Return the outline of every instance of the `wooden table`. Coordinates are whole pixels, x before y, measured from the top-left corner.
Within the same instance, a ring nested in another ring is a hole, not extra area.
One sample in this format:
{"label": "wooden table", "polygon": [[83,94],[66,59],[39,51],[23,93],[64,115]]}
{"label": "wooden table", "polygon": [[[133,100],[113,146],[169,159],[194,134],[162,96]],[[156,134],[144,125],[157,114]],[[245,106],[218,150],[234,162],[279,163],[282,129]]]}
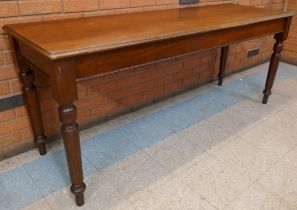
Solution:
{"label": "wooden table", "polygon": [[84,193],[86,186],[83,180],[83,175],[78,126],[76,122],[76,108],[73,103],[78,99],[77,86],[77,80],[100,74],[173,57],[211,48],[222,47],[222,51],[219,78],[219,85],[222,85],[229,48],[230,44],[237,42],[274,34],[276,42],[274,46],[264,92],[263,104],[267,103],[273,84],[277,70],[284,42],[287,38],[293,13],[228,4],[227,5],[209,6],[135,13],[52,21],[33,23],[7,25],[3,28],[8,34],[15,53],[15,57],[20,69],[19,77],[23,85],[23,91],[35,138],[34,141],[41,155],[46,155],[46,138],[42,124],[38,96],[34,82],[34,71],[39,71],[47,75],[50,81],[53,96],[59,105],[59,117],[62,124],[61,129],[63,137],[68,164],[70,177],[72,183],[71,190],[75,196],[77,206],[84,205]]}

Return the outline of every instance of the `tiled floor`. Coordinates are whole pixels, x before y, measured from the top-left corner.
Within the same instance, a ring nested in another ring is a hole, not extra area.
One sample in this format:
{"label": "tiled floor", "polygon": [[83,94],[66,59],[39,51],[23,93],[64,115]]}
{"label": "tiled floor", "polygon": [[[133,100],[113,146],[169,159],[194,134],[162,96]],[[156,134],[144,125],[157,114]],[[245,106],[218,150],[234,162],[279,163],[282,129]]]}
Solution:
{"label": "tiled floor", "polygon": [[[169,209],[186,210],[206,209],[269,210],[297,209],[297,67],[281,64],[277,80],[268,105],[261,105],[262,91],[268,66],[266,64],[226,78],[224,87],[218,87],[214,84],[210,84],[147,108],[82,132],[82,150],[87,189],[85,197],[87,202],[81,209],[165,210]],[[42,158],[34,150],[0,162],[0,209],[75,209],[73,197],[69,190],[69,182],[64,152],[60,141],[49,146],[49,154]]]}

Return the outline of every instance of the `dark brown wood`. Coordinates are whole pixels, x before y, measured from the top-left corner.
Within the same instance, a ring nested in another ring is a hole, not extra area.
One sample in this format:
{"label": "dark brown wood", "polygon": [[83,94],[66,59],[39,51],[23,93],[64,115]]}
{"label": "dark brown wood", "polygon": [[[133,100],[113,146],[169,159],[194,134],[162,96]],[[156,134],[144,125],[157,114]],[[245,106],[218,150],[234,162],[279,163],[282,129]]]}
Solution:
{"label": "dark brown wood", "polygon": [[76,204],[81,207],[84,203],[84,193],[86,186],[83,180],[83,173],[81,156],[80,147],[79,135],[78,130],[78,125],[75,121],[77,116],[76,107],[72,104],[68,105],[61,105],[59,108],[59,117],[62,124],[61,129],[63,137],[68,165],[72,185],[71,186],[71,191],[75,196]]}
{"label": "dark brown wood", "polygon": [[253,24],[229,29],[212,31],[210,32],[170,39],[147,44],[143,44],[112,50],[79,56],[75,61],[75,65],[77,73],[77,77],[80,78],[91,76],[95,74],[105,73],[134,66],[157,61],[207,49],[223,46],[239,41],[247,40],[253,38],[265,36],[283,31],[285,21],[282,19],[272,21]]}
{"label": "dark brown wood", "polygon": [[281,57],[281,53],[283,49],[284,45],[284,41],[287,39],[291,23],[292,18],[287,18],[286,21],[285,28],[283,33],[279,33],[275,34],[274,39],[275,37],[276,42],[274,46],[273,51],[270,62],[267,79],[266,80],[265,88],[263,92],[264,96],[262,102],[263,104],[267,104],[270,94],[271,96],[273,84],[276,76],[279,64]]}
{"label": "dark brown wood", "polygon": [[[34,23],[16,24],[4,26],[4,30],[21,40],[27,45],[30,46],[38,52],[51,59],[58,59],[122,48],[139,44],[156,42],[161,40],[172,39],[184,36],[195,35],[202,33],[208,33],[212,31],[223,30],[240,27],[263,22],[282,19],[293,15],[293,13],[233,4],[174,9],[133,13],[127,14],[108,15],[93,17],[69,19]],[[263,31],[266,28],[262,27]],[[247,37],[250,34],[246,33]]]}
{"label": "dark brown wood", "polygon": [[[206,33],[202,33],[195,35],[189,35],[171,39],[161,40],[157,42],[140,44],[107,51],[77,56],[74,60],[75,64],[74,68],[77,73],[77,78],[83,78],[98,74],[110,73],[110,72],[135,66],[158,61],[206,49],[209,49],[228,45],[232,43],[265,36],[283,31],[285,21],[283,18],[271,21],[258,23],[222,30],[211,31]],[[51,71],[48,58],[39,53],[29,46],[21,42],[20,45],[20,50],[25,58],[30,61],[33,65],[42,70],[45,74],[50,75]]]}
{"label": "dark brown wood", "polygon": [[42,120],[37,89],[34,83],[35,80],[33,71],[28,64],[24,61],[19,53],[19,46],[16,39],[10,36],[10,42],[13,47],[14,54],[14,58],[19,68],[19,78],[22,84],[22,89],[27,109],[31,123],[32,129],[34,136],[34,145],[38,148],[40,155],[46,155],[46,143],[47,139],[44,134],[44,130]]}
{"label": "dark brown wood", "polygon": [[83,180],[83,174],[80,141],[78,129],[78,124],[76,123],[77,113],[76,108],[73,103],[78,97],[75,72],[72,68],[73,68],[73,62],[70,60],[66,60],[64,61],[58,61],[53,63],[53,72],[50,79],[53,92],[53,96],[59,105],[59,118],[62,124],[61,127],[65,149],[68,165],[71,182],[71,191],[75,196],[76,204],[81,207],[84,203],[84,193],[86,186]]}
{"label": "dark brown wood", "polygon": [[225,71],[227,67],[227,62],[229,50],[229,46],[225,46],[221,48],[221,51],[220,64],[218,78],[219,78],[218,83],[219,86],[222,86],[224,77],[225,75]]}
{"label": "dark brown wood", "polygon": [[[222,54],[219,79],[222,83],[230,44],[259,37],[276,34],[277,41],[272,59],[264,94],[269,95],[271,90],[276,71],[282,44],[287,36],[291,18],[294,13],[229,4],[225,5],[207,6],[195,8],[187,8],[114,15],[32,23],[9,25],[4,26],[4,30],[18,42],[19,59],[32,69],[36,69],[48,76],[51,84],[53,96],[59,105],[59,117],[62,124],[61,129],[63,137],[71,182],[71,190],[75,196],[77,205],[81,206],[84,202],[84,193],[86,186],[83,181],[83,175],[78,126],[76,122],[76,110],[74,103],[78,98],[76,81],[128,68],[211,48],[222,47]],[[27,70],[21,75],[29,89],[32,97],[28,97],[27,105],[29,109],[33,109],[31,103],[35,103],[33,98],[37,98],[31,90],[33,82],[31,70]],[[41,113],[32,113],[37,118]]]}

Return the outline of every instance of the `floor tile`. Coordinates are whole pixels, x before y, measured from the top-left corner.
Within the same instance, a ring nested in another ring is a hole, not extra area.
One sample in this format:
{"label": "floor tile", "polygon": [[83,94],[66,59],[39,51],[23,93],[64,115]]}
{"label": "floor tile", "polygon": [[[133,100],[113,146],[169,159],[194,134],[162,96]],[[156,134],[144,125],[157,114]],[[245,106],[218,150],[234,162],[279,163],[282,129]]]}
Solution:
{"label": "floor tile", "polygon": [[206,153],[202,148],[175,134],[173,134],[165,139],[147,148],[143,151],[147,153],[155,160],[165,167],[169,171],[171,172],[185,165],[189,166],[197,161],[203,157]]}
{"label": "floor tile", "polygon": [[[274,115],[266,120],[265,123],[265,124],[271,128],[272,128],[277,131],[282,132],[283,135],[287,135],[289,137],[293,137],[297,136],[297,130],[295,125],[297,117],[296,113],[293,110],[289,115],[287,114],[283,114],[283,112],[279,112]],[[285,110],[287,109],[285,108],[284,108]]]}
{"label": "floor tile", "polygon": [[289,136],[279,128],[276,128],[267,123],[266,119],[265,121],[259,124],[258,124],[251,129],[241,134],[240,134],[242,139],[246,142],[254,146],[259,149],[272,152],[276,154],[280,157],[282,156],[291,150],[296,144],[297,143],[295,138],[291,136]]}
{"label": "floor tile", "polygon": [[178,131],[187,127],[203,119],[203,116],[200,114],[191,112],[190,108],[185,106],[173,106],[166,109],[167,110],[162,110],[151,115],[153,118],[165,127],[172,130],[173,131]]}
{"label": "floor tile", "polygon": [[225,130],[230,133],[236,134],[237,133],[248,128],[254,124],[254,120],[244,115],[239,112],[235,112],[235,111],[228,108],[218,113],[207,119],[209,123],[215,126]]}
{"label": "floor tile", "polygon": [[179,180],[175,178],[152,190],[147,192],[138,200],[131,205],[137,210],[149,209],[154,210],[160,210],[169,209],[174,210],[174,209],[178,210],[182,209],[205,210],[217,209],[207,201],[201,197],[198,193],[194,192],[189,188],[180,182]]}
{"label": "floor tile", "polygon": [[46,199],[42,198],[42,199],[35,201],[32,203],[21,209],[24,210],[51,210],[51,208],[49,204],[47,203]]}
{"label": "floor tile", "polygon": [[38,189],[36,185],[27,173],[23,167],[18,167],[12,170],[1,174],[0,179],[0,200],[1,206],[0,204],[0,209],[12,210],[21,208],[31,203],[36,200],[39,200],[42,196],[41,192]]}
{"label": "floor tile", "polygon": [[[97,172],[85,178],[85,182],[87,186],[85,193],[85,205],[80,209],[97,209],[104,210],[115,209],[119,207],[127,206],[128,203],[125,203],[125,198],[120,195],[116,190],[116,188],[112,185],[110,183],[101,173]],[[69,186],[65,188],[53,193],[47,196],[46,199],[49,204],[53,210],[68,209],[76,209],[77,207],[75,206],[74,197],[69,190]]]}
{"label": "floor tile", "polygon": [[88,160],[95,166],[98,170],[108,166],[109,165],[124,158],[129,155],[133,154],[139,150],[136,146],[123,135],[122,135],[115,129],[106,132],[98,135],[92,139],[86,141],[82,143],[82,152],[84,156]]}
{"label": "floor tile", "polygon": [[180,179],[196,192],[200,194],[213,205],[218,208],[222,208],[231,202],[237,195],[239,193],[248,187],[251,183],[251,179],[245,174],[243,174],[226,165],[214,158],[210,156],[211,157],[204,160],[202,160],[195,165],[188,169],[188,171],[184,174],[180,176]]}
{"label": "floor tile", "polygon": [[[250,85],[252,84],[248,83],[249,77],[246,78],[243,78],[235,81],[226,85],[223,85],[222,88],[224,91],[231,95],[239,96],[245,98],[255,94],[264,90],[256,85]],[[251,75],[254,76],[258,74],[256,74]]]}
{"label": "floor tile", "polygon": [[279,156],[269,151],[264,151],[256,148],[250,145],[245,142],[240,138],[235,139],[224,145],[217,150],[212,153],[215,157],[223,162],[230,167],[239,172],[248,176],[253,180],[257,179],[266,171],[271,167],[279,160]]}
{"label": "floor tile", "polygon": [[295,88],[297,84],[297,78],[287,78],[277,83],[276,83],[273,89],[273,92],[284,95],[285,96],[297,99],[297,93]]}
{"label": "floor tile", "polygon": [[290,152],[284,155],[281,159],[286,162],[296,167],[297,167],[297,147],[294,147]]}
{"label": "floor tile", "polygon": [[146,147],[160,140],[165,138],[174,132],[171,131],[173,130],[168,129],[158,122],[151,117],[145,117],[122,126],[116,129],[121,133],[121,134],[125,136],[136,145],[141,149]]}
{"label": "floor tile", "polygon": [[211,100],[214,103],[218,103],[223,105],[227,107],[237,103],[245,98],[244,97],[244,96],[237,94],[235,94],[229,91],[227,91],[218,86],[215,87],[215,88],[207,93],[207,95]]}
{"label": "floor tile", "polygon": [[22,164],[20,162],[18,156],[15,156],[1,161],[0,162],[0,174],[11,170],[15,168],[16,168]]}
{"label": "floor tile", "polygon": [[227,140],[235,134],[231,132],[221,128],[208,121],[208,119],[206,119],[189,127],[178,132],[177,135],[181,136],[181,137],[186,139],[207,151],[214,147],[227,141]]}
{"label": "floor tile", "polygon": [[260,102],[263,96],[261,93],[261,97],[260,95],[259,100],[251,100],[251,98],[246,99],[230,107],[230,110],[234,110],[234,111],[244,115],[251,119],[253,119],[254,123],[263,119],[268,116],[274,111],[280,108],[278,107],[280,106],[271,106],[271,101],[269,101],[269,105],[264,105]]}
{"label": "floor tile", "polygon": [[[60,209],[67,210],[76,209],[78,208],[75,203],[74,197],[71,193],[68,186],[58,191],[54,192],[50,194],[45,197],[46,202],[47,202],[52,210],[62,210]],[[84,201],[86,201],[85,205],[82,207],[79,208],[83,209],[99,209],[97,205],[94,201],[91,201],[87,199]]]}
{"label": "floor tile", "polygon": [[291,206],[285,201],[279,197],[271,193],[266,190],[261,186],[257,184],[253,184],[252,186],[248,188],[245,192],[241,194],[238,198],[225,208],[227,210],[292,210],[297,208]]}
{"label": "floor tile", "polygon": [[[37,187],[41,193],[45,196],[68,185],[70,182],[68,172],[67,162],[66,159],[65,152],[62,150],[46,156],[42,158],[29,163],[24,165],[24,167],[29,175],[35,182]],[[87,176],[96,170],[93,165],[92,165],[83,157],[83,163],[84,175]]]}
{"label": "floor tile", "polygon": [[283,161],[279,161],[279,162],[262,176],[257,182],[258,183],[265,189],[271,192],[285,200],[291,205],[293,206],[297,206],[297,199],[296,201],[297,193],[297,168]]}
{"label": "floor tile", "polygon": [[115,187],[118,193],[126,198],[127,198],[140,191],[157,181],[168,174],[167,170],[145,153],[140,151],[139,152],[127,157],[124,159],[102,170],[102,174],[106,177],[109,183],[114,187]]}

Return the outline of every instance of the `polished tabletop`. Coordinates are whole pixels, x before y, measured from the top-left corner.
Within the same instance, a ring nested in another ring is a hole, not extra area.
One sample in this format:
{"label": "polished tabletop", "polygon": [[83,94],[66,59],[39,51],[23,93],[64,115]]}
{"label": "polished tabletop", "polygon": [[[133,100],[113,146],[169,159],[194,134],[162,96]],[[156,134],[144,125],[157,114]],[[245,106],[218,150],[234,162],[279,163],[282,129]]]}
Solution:
{"label": "polished tabletop", "polygon": [[292,16],[292,12],[286,12],[268,9],[258,8],[233,4],[222,5],[194,7],[133,13],[80,18],[30,23],[26,23],[7,25],[3,29],[32,47],[50,59],[57,59],[71,56],[103,51],[142,43],[146,43],[161,40],[187,35],[200,33],[229,28],[286,17]]}

